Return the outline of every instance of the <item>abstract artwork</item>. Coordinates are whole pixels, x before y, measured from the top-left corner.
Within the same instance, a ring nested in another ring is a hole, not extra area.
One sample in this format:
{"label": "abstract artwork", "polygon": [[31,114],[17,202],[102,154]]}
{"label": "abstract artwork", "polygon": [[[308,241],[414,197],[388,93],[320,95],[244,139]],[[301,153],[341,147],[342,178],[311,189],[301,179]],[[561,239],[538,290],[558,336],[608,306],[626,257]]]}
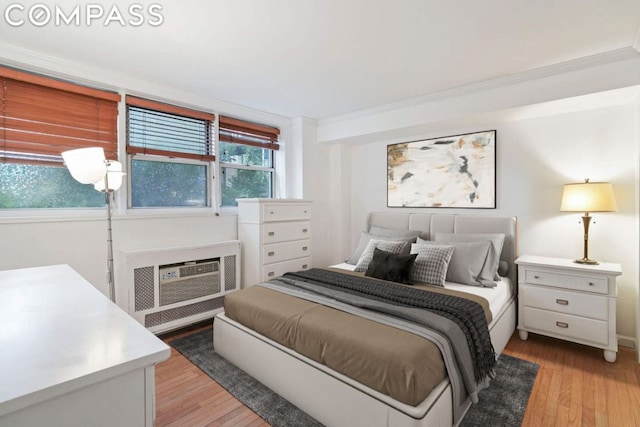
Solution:
{"label": "abstract artwork", "polygon": [[486,131],[387,145],[387,203],[390,207],[496,208],[495,190],[496,186],[496,130]]}

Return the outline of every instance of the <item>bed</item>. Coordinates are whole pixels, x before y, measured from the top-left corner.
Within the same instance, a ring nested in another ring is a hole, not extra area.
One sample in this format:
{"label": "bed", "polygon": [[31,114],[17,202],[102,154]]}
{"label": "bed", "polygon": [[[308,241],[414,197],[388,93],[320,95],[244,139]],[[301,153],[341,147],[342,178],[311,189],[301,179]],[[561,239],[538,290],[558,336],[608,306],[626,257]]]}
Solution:
{"label": "bed", "polygon": [[[271,388],[325,425],[408,426],[450,426],[458,424],[473,399],[460,396],[460,380],[446,375],[435,383],[425,397],[393,395],[374,381],[370,385],[358,377],[329,367],[317,357],[293,350],[280,343],[284,340],[267,338],[263,329],[264,313],[259,313],[249,320],[221,313],[216,317],[214,325],[214,344],[216,352]],[[475,235],[481,242],[489,235],[503,235],[502,246],[498,254],[500,263],[500,280],[495,281],[495,287],[471,286],[446,282],[442,292],[455,294],[457,290],[479,296],[486,300],[483,306],[487,316],[488,334],[496,356],[501,353],[515,329],[516,270],[514,263],[517,251],[517,222],[515,217],[474,215],[376,212],[368,215],[366,228],[359,243],[366,242],[365,236],[377,242],[383,232],[393,232],[386,240],[394,240],[399,231],[415,231],[421,240],[445,239],[436,245],[452,245],[459,248],[469,244],[465,241]],[[284,291],[271,289],[268,284],[250,291],[256,306],[268,307],[274,295]],[[353,260],[351,264],[334,265],[328,272],[344,271],[346,275],[361,265]],[[306,304],[318,304],[318,301],[290,304],[290,306],[300,305],[299,311],[308,311]],[[288,308],[277,310],[282,319],[289,317]],[[339,302],[328,310],[342,310]],[[346,308],[339,316],[353,316]],[[446,372],[450,372],[447,357],[441,356],[445,360]],[[340,317],[336,325],[347,324],[344,319]],[[235,313],[248,311],[234,307]],[[378,331],[382,326],[367,325]],[[397,326],[400,330],[397,335],[404,334],[402,326]],[[414,335],[413,340],[427,341]],[[423,348],[416,344],[416,352]],[[413,341],[408,348],[414,348]]]}

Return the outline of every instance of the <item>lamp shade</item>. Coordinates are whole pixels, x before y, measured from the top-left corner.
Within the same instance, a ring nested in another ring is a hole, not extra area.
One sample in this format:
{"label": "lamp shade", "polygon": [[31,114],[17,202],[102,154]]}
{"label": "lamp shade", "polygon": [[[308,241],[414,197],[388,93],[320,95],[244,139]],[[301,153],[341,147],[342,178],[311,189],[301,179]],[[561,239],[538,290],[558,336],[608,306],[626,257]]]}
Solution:
{"label": "lamp shade", "polygon": [[105,184],[104,175],[98,182],[94,184],[94,188],[99,191],[117,191],[122,184],[123,177],[125,174],[122,170],[122,164],[117,161],[107,161],[107,167],[108,189],[105,188]]}
{"label": "lamp shade", "polygon": [[106,172],[105,156],[103,148],[99,147],[84,148],[71,150],[61,153],[64,161],[69,171],[74,179],[83,184],[93,184],[103,179]]}
{"label": "lamp shade", "polygon": [[616,202],[611,184],[604,182],[587,182],[582,183],[566,184],[564,187],[560,211],[583,212],[609,212],[617,210]]}

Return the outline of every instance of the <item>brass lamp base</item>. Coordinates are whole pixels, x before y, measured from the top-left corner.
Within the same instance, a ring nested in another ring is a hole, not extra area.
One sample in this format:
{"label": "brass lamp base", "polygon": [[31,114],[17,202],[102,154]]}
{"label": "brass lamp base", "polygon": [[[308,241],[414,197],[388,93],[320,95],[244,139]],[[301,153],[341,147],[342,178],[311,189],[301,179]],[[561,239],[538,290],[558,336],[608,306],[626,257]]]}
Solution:
{"label": "brass lamp base", "polygon": [[586,259],[585,258],[581,259],[577,259],[573,261],[574,263],[592,265],[597,265],[600,263],[598,262],[590,259]]}

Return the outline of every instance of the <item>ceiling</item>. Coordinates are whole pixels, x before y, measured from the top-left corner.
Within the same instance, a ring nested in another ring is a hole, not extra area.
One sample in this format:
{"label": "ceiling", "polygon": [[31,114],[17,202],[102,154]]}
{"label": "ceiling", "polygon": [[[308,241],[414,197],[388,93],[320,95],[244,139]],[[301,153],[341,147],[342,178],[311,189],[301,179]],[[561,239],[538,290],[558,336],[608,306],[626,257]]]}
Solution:
{"label": "ceiling", "polygon": [[[37,26],[28,20],[28,11],[37,1],[20,3],[26,10],[13,9],[10,15],[12,20],[25,19],[24,25],[12,26],[0,18],[0,39],[4,43],[66,61],[118,72],[160,85],[288,117],[326,118],[431,94],[454,88],[633,46],[640,27],[640,0],[376,0],[211,0],[155,1],[161,5],[162,24],[154,26],[149,23],[158,21],[146,9],[153,1],[104,2],[104,16],[89,21],[85,4],[80,9],[80,23],[55,25],[53,18],[47,25]],[[128,23],[136,18],[127,11],[133,3],[144,4],[145,23],[135,26]],[[55,15],[54,3],[68,16],[79,1],[58,0],[49,6]],[[106,16],[115,4],[126,25],[122,26],[115,20],[105,26]]]}

